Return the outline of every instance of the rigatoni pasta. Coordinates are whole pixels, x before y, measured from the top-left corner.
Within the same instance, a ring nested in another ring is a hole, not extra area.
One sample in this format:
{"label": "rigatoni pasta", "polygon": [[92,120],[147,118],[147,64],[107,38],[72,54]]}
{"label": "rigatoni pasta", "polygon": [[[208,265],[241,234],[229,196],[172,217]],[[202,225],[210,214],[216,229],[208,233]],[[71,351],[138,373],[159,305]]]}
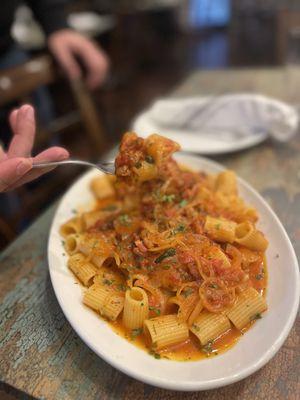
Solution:
{"label": "rigatoni pasta", "polygon": [[71,255],[68,261],[68,266],[70,269],[78,279],[82,282],[84,286],[89,286],[93,283],[93,279],[96,274],[97,271],[95,266],[88,261],[84,256],[84,255],[80,253],[76,253],[76,254]]}
{"label": "rigatoni pasta", "polygon": [[200,314],[198,318],[195,320],[190,328],[191,332],[197,337],[201,345],[203,346],[219,337],[221,335],[228,331],[231,327],[230,321],[227,317],[220,313],[210,313],[206,312]]}
{"label": "rigatoni pasta", "polygon": [[229,243],[233,243],[235,239],[236,223],[222,218],[215,218],[207,215],[204,228],[209,237],[210,237],[217,242]]}
{"label": "rigatoni pasta", "polygon": [[261,318],[261,313],[267,309],[267,305],[265,299],[253,288],[249,288],[242,292],[238,297],[235,305],[230,308],[226,313],[227,316],[230,320],[238,329],[242,329],[246,326],[251,322],[257,319]]}
{"label": "rigatoni pasta", "polygon": [[265,251],[268,245],[268,242],[262,233],[256,229],[255,229],[254,225],[249,222],[245,222],[237,225],[235,232],[235,241],[240,244],[251,250],[260,251]]}
{"label": "rigatoni pasta", "polygon": [[64,242],[64,247],[68,254],[72,255],[72,254],[80,252],[79,251],[80,234],[71,234],[67,236],[66,235]]}
{"label": "rigatoni pasta", "polygon": [[101,199],[114,196],[115,192],[115,190],[113,184],[114,179],[109,178],[111,177],[105,176],[101,176],[97,178],[96,178],[91,181],[91,189],[97,199]]}
{"label": "rigatoni pasta", "polygon": [[68,237],[68,236],[73,234],[77,234],[81,232],[83,227],[82,225],[82,221],[81,217],[74,217],[62,225],[60,229],[60,234],[64,237]]}
{"label": "rigatoni pasta", "polygon": [[96,284],[93,284],[84,294],[83,299],[83,303],[94,310],[99,312],[100,308],[101,307],[105,305],[107,299],[110,294],[110,291],[106,288]]}
{"label": "rigatoni pasta", "polygon": [[114,293],[110,294],[106,300],[105,304],[100,306],[99,310],[100,314],[107,318],[111,321],[115,321],[123,310],[124,302],[124,297],[123,297],[119,294],[112,294]]}
{"label": "rigatoni pasta", "polygon": [[232,171],[228,170],[218,174],[216,181],[216,192],[221,193],[224,195],[229,196],[236,196],[237,194],[237,189],[236,174]]}
{"label": "rigatoni pasta", "polygon": [[124,308],[123,315],[123,323],[126,328],[133,329],[141,328],[143,326],[144,320],[148,318],[149,312],[148,297],[145,291],[138,287],[134,287],[127,290],[125,296]]}
{"label": "rigatoni pasta", "polygon": [[158,350],[162,348],[176,344],[184,341],[188,339],[188,327],[186,323],[182,321],[175,315],[165,315],[147,320],[146,320],[144,324],[146,332],[151,337],[152,346]]}
{"label": "rigatoni pasta", "polygon": [[115,321],[121,312],[123,308],[124,302],[124,298],[121,294],[117,294],[116,292],[98,284],[93,284],[85,293],[83,299],[84,304],[88,306],[98,312],[104,317],[112,321]]}
{"label": "rigatoni pasta", "polygon": [[149,353],[156,358],[185,359],[197,359],[214,355],[227,349],[256,321],[267,308],[264,295],[267,284],[267,274],[264,254],[268,243],[262,232],[256,228],[258,217],[256,210],[239,198],[236,177],[233,171],[224,171],[215,175],[195,172],[177,164],[171,155],[180,148],[175,142],[157,135],[152,135],[145,139],[139,138],[133,133],[127,133],[122,140],[116,162],[116,177],[99,177],[92,181],[91,188],[96,200],[96,206],[91,210],[78,214],[62,226],[61,231],[65,248],[69,256],[68,267],[84,286],[83,303],[109,322],[112,328],[131,342],[148,349]]}

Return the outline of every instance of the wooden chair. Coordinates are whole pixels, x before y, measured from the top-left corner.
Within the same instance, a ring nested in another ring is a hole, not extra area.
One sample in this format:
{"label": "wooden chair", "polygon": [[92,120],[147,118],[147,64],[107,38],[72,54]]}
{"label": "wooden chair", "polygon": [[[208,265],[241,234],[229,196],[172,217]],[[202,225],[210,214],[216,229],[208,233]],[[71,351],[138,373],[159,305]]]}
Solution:
{"label": "wooden chair", "polygon": [[[12,102],[27,101],[33,91],[42,85],[48,85],[54,82],[59,76],[59,72],[55,67],[53,62],[50,56],[44,55],[29,61],[19,66],[5,70],[0,71],[0,107]],[[75,122],[82,121],[85,128],[86,134],[92,148],[97,154],[103,150],[105,136],[102,124],[91,96],[82,80],[71,83],[71,89],[73,97],[77,105],[78,109],[77,119],[73,117],[70,121],[70,114],[57,119],[55,126],[61,127],[65,126],[67,122]],[[60,132],[50,131],[48,134],[48,139],[53,135]]]}
{"label": "wooden chair", "polygon": [[[82,80],[78,80],[70,85],[71,94],[73,102],[76,106],[76,109],[58,117],[46,127],[38,125],[36,140],[37,147],[47,147],[52,139],[59,134],[65,129],[75,124],[82,124],[85,138],[88,143],[92,154],[98,157],[103,151],[105,147],[105,136],[103,126],[90,93]],[[30,102],[32,93],[39,87],[43,85],[48,85],[57,82],[62,76],[49,55],[42,55],[27,62],[19,66],[0,71],[0,107],[7,106],[13,103],[19,103]],[[33,216],[40,204],[46,204],[52,197],[53,190],[60,184],[64,187],[66,176],[63,172],[51,183],[43,186],[43,191],[38,188],[35,190],[31,188],[30,191],[24,187],[20,188],[17,192],[18,196],[22,199],[22,209],[9,220],[0,217],[0,244],[9,242],[12,238],[14,234],[14,228],[24,216]],[[74,177],[74,170],[69,173],[67,181]]]}
{"label": "wooden chair", "polygon": [[[277,16],[277,60],[279,64],[285,64],[288,58],[289,36],[293,35],[297,37],[298,43],[300,43],[300,9],[298,5],[298,9],[287,9],[279,10]],[[293,50],[299,53],[299,47]],[[297,60],[300,64],[300,54],[298,53],[299,60]]]}

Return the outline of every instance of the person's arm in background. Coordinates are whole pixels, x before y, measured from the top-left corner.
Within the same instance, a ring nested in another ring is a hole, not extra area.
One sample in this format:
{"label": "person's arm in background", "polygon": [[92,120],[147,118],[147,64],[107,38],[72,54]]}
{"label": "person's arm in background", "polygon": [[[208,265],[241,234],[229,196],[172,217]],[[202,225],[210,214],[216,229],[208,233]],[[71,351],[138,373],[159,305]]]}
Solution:
{"label": "person's arm in background", "polygon": [[96,43],[82,35],[67,27],[65,12],[65,7],[68,1],[64,0],[25,0],[31,8],[35,16],[42,26],[47,36],[47,41],[48,47],[51,52],[65,72],[70,80],[75,80],[82,76],[82,72],[77,59],[80,59],[86,70],[86,81],[89,88],[93,89],[102,84],[106,76],[109,65],[108,58],[104,52]]}
{"label": "person's arm in background", "polygon": [[0,146],[0,192],[6,192],[37,178],[45,173],[50,171],[53,168],[47,168],[35,170],[31,168],[34,161],[54,161],[67,159],[69,155],[68,151],[60,147],[53,147],[46,150],[34,157],[30,157],[34,141],[36,127],[33,107],[29,105],[24,105],[18,109],[15,109],[10,115],[9,119],[11,128],[13,132],[13,137],[6,153]]}

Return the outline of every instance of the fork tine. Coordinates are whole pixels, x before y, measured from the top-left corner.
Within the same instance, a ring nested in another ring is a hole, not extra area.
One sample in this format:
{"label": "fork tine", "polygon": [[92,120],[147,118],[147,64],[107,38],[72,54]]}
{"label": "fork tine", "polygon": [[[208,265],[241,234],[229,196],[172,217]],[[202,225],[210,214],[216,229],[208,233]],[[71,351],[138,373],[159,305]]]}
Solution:
{"label": "fork tine", "polygon": [[98,163],[97,166],[99,169],[108,174],[115,174],[115,167],[114,162],[100,162],[102,163]]}

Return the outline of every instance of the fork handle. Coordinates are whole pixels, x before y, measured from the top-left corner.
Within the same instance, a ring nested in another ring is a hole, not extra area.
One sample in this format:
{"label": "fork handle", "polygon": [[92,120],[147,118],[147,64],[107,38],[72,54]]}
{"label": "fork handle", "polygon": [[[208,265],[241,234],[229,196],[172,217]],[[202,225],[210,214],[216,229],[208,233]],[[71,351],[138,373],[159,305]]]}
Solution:
{"label": "fork handle", "polygon": [[102,171],[101,167],[95,164],[91,163],[87,161],[80,160],[76,160],[68,159],[70,160],[57,161],[45,162],[41,162],[35,163],[31,166],[34,168],[37,168],[54,167],[62,165],[73,164],[82,165],[88,167],[93,167],[98,169]]}
{"label": "fork handle", "polygon": [[95,168],[107,174],[111,174],[115,173],[106,167],[112,163],[103,163],[103,165],[99,164],[95,164],[87,161],[79,160],[70,159],[61,161],[41,162],[33,163],[32,168],[38,169],[36,168],[54,167],[62,165],[73,164],[82,165],[82,166]]}
{"label": "fork handle", "polygon": [[75,164],[87,166],[94,166],[94,164],[84,161],[78,160],[74,160],[70,159],[70,160],[57,161],[45,162],[41,162],[35,163],[31,166],[34,168],[38,168],[53,167],[61,165],[71,164]]}

